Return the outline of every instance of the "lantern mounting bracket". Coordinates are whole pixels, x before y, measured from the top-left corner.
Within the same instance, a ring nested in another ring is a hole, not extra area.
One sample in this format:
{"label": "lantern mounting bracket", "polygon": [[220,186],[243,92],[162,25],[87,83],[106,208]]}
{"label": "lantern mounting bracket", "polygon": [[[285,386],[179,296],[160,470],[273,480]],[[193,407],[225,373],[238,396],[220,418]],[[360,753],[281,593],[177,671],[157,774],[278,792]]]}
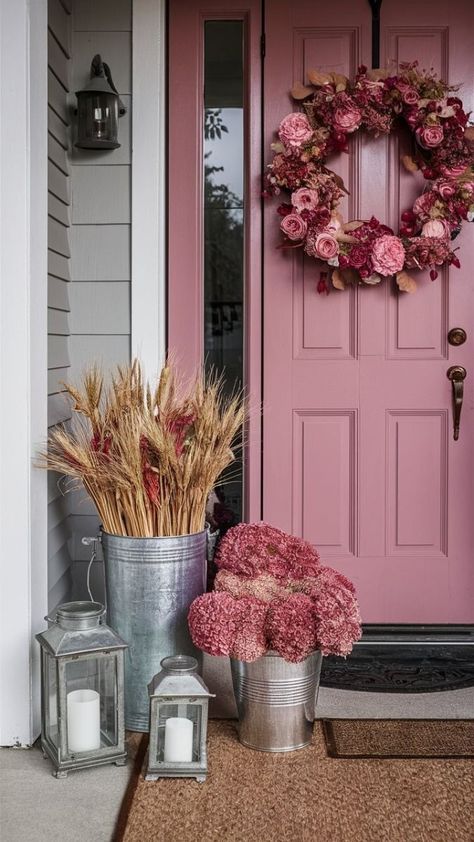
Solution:
{"label": "lantern mounting bracket", "polygon": [[126,113],[127,109],[121,99],[114,83],[109,65],[105,62],[102,61],[100,54],[96,54],[93,58],[91,63],[90,78],[92,79],[96,77],[105,77],[112,90],[117,94],[118,98],[119,115],[122,116]]}

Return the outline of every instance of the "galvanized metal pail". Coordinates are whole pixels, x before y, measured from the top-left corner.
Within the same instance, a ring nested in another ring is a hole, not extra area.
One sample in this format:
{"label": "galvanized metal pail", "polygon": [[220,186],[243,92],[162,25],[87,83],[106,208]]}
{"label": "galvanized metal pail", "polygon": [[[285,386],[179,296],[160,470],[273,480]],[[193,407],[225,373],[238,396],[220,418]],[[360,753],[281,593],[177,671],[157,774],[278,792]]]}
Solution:
{"label": "galvanized metal pail", "polygon": [[147,687],[151,679],[159,670],[163,658],[177,654],[193,655],[202,665],[202,653],[194,647],[189,634],[187,616],[191,602],[206,590],[206,573],[207,530],[195,534],[173,537],[136,538],[117,536],[102,531],[102,544],[104,557],[107,603],[107,623],[130,645],[125,661],[125,728],[136,731],[149,731],[149,700]]}
{"label": "galvanized metal pail", "polygon": [[239,716],[239,739],[242,744],[261,751],[284,752],[303,748],[311,743],[320,676],[322,657],[321,652],[316,651],[300,663],[289,663],[273,651],[252,663],[231,659],[232,678]]}

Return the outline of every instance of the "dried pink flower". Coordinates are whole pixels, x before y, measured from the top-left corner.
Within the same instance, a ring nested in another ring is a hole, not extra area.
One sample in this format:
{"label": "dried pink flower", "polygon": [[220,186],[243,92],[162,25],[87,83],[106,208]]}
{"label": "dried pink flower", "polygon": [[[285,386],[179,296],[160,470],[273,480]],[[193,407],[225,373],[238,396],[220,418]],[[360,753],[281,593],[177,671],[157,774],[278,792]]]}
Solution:
{"label": "dried pink flower", "polygon": [[217,574],[214,581],[214,586],[216,591],[224,591],[238,598],[251,595],[263,602],[267,603],[272,601],[276,598],[283,598],[291,592],[273,576],[269,574],[262,574],[252,579],[244,578],[222,568]]}
{"label": "dried pink flower", "polygon": [[265,628],[268,605],[251,596],[240,598],[236,607],[238,614],[238,627],[230,651],[230,656],[236,659],[251,662],[263,656],[268,651]]}
{"label": "dried pink flower", "polygon": [[218,568],[225,569],[244,577],[254,578],[263,573],[269,573],[279,579],[293,578],[298,579],[315,574],[320,568],[319,555],[312,545],[305,541],[264,523],[246,524],[242,523],[230,529],[221,541],[215,560]]}
{"label": "dried pink flower", "polygon": [[191,605],[188,615],[188,624],[192,640],[195,646],[212,655],[229,655],[231,647],[237,632],[238,616],[236,609],[237,600],[228,593],[221,593],[214,592],[204,594],[196,598]]}
{"label": "dried pink flower", "polygon": [[317,641],[313,602],[306,594],[294,593],[285,600],[272,602],[268,610],[266,630],[270,647],[286,660],[295,663],[304,660],[317,646]]}

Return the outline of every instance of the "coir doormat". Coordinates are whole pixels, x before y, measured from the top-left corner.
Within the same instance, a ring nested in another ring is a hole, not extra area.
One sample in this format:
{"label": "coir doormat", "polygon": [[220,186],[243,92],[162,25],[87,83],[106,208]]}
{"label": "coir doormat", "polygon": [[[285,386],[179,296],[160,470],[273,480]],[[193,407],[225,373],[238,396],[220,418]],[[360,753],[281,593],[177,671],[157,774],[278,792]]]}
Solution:
{"label": "coir doormat", "polygon": [[376,720],[335,719],[321,721],[329,756],[336,758],[430,758],[446,759],[463,758],[474,758],[474,720],[396,720],[380,719]]}
{"label": "coir doormat", "polygon": [[449,760],[334,759],[328,755],[321,723],[316,722],[312,746],[298,751],[274,754],[254,751],[239,744],[235,722],[214,720],[209,723],[208,747],[209,775],[206,783],[172,778],[149,783],[144,780],[146,737],[140,743],[136,764],[124,802],[114,838],[114,842],[226,842],[359,842],[447,842],[472,842],[472,817],[474,810],[474,761],[469,759]]}

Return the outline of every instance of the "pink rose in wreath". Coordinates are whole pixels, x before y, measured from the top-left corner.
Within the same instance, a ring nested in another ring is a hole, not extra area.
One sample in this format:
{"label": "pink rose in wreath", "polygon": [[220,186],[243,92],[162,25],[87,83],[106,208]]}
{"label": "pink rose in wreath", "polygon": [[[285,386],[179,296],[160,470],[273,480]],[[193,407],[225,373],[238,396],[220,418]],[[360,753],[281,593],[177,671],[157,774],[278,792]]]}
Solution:
{"label": "pink rose in wreath", "polygon": [[449,234],[449,229],[444,222],[438,219],[433,219],[428,221],[423,225],[421,233],[421,237],[446,238]]}
{"label": "pink rose in wreath", "polygon": [[384,235],[375,241],[372,250],[372,262],[374,270],[383,276],[392,275],[399,271],[403,268],[405,257],[405,251],[402,243],[400,239],[393,235]]}
{"label": "pink rose in wreath", "polygon": [[348,105],[344,107],[336,108],[334,115],[334,127],[338,130],[344,133],[352,133],[358,129],[362,120],[362,115],[359,109],[353,106]]}
{"label": "pink rose in wreath", "polygon": [[280,227],[283,233],[291,240],[298,241],[303,239],[307,230],[307,224],[303,218],[298,214],[290,213],[285,216],[282,220]]}
{"label": "pink rose in wreath", "polygon": [[412,106],[417,104],[419,99],[419,95],[416,89],[410,86],[408,86],[401,91],[402,95],[403,102],[408,105]]}
{"label": "pink rose in wreath", "polygon": [[279,128],[279,135],[280,139],[285,146],[294,147],[299,147],[304,143],[308,142],[313,137],[313,130],[306,116],[300,113],[293,113],[286,116],[281,122]]}
{"label": "pink rose in wreath", "polygon": [[450,198],[456,194],[457,185],[451,181],[447,180],[438,182],[436,187],[437,191],[442,198],[446,199]]}
{"label": "pink rose in wreath", "polygon": [[466,170],[468,166],[468,161],[451,167],[442,166],[441,171],[444,176],[448,178],[457,178],[463,174]]}
{"label": "pink rose in wreath", "polygon": [[425,215],[429,216],[430,211],[437,197],[432,191],[428,191],[417,197],[414,203],[413,207],[413,211],[417,216],[421,216]]}
{"label": "pink rose in wreath", "polygon": [[317,256],[323,260],[327,261],[335,257],[339,251],[339,245],[336,239],[329,233],[324,233],[324,232],[317,235],[314,244],[314,249]]}
{"label": "pink rose in wreath", "polygon": [[437,125],[430,125],[428,126],[424,126],[416,130],[416,135],[419,143],[423,148],[428,149],[434,148],[438,146],[442,143],[444,136],[443,126]]}
{"label": "pink rose in wreath", "polygon": [[309,210],[313,210],[318,207],[319,199],[318,191],[314,189],[303,187],[292,193],[291,200],[293,207],[300,212],[306,209]]}

